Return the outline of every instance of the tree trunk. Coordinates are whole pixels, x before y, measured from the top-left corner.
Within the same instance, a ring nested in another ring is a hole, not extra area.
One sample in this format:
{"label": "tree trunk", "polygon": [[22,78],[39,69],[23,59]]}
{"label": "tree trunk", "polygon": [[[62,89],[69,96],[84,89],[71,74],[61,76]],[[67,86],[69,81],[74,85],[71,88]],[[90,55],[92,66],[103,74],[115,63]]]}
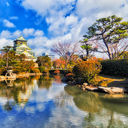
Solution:
{"label": "tree trunk", "polygon": [[108,45],[103,36],[103,41],[107,49],[108,56],[110,60],[112,60],[112,56]]}
{"label": "tree trunk", "polygon": [[8,70],[8,54],[7,52],[7,55],[6,66]]}

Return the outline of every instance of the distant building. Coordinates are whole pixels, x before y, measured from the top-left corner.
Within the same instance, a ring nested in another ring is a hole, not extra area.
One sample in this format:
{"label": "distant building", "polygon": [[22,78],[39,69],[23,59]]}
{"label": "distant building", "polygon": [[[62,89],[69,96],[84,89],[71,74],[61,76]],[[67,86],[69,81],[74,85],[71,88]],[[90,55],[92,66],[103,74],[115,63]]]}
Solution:
{"label": "distant building", "polygon": [[46,53],[42,53],[42,56],[48,56],[48,54]]}
{"label": "distant building", "polygon": [[54,55],[49,54],[47,53],[43,53],[42,56],[47,56],[51,58],[52,59],[54,59]]}
{"label": "distant building", "polygon": [[27,40],[23,39],[25,38],[21,36],[15,40],[14,41],[14,50],[18,56],[19,55],[24,54],[26,56],[26,60],[31,61],[31,60],[36,61],[36,56],[35,58],[34,54],[31,49],[27,44]]}

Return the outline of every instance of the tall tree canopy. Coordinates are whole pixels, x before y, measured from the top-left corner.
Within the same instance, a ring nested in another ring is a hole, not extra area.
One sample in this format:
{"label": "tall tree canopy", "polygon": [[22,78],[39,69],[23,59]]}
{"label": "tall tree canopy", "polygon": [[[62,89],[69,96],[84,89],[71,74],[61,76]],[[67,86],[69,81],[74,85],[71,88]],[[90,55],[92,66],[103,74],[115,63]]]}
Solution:
{"label": "tall tree canopy", "polygon": [[89,59],[87,58],[92,57],[92,52],[98,51],[97,50],[97,46],[93,46],[92,44],[93,42],[91,40],[91,42],[86,39],[82,39],[84,40],[80,41],[82,44],[81,48],[86,51],[86,59]]}
{"label": "tall tree canopy", "polygon": [[52,65],[51,58],[50,57],[46,55],[47,56],[40,56],[37,58],[37,62],[40,68],[41,72],[45,71],[46,70],[50,70]]}
{"label": "tall tree canopy", "polygon": [[123,20],[122,22],[123,18],[115,16],[116,15],[110,16],[106,18],[102,18],[97,20],[96,21],[93,25],[88,28],[88,31],[86,35],[84,35],[84,41],[89,42],[87,41],[92,41],[97,40],[104,45],[104,52],[106,52],[109,58],[110,59],[114,59],[114,57],[115,57],[117,53],[118,55],[119,49],[123,48],[122,49],[122,51],[123,51],[127,50],[128,46],[128,43],[126,43],[126,45],[122,47],[117,45],[119,44],[119,42],[128,37],[128,22],[124,21]]}
{"label": "tall tree canopy", "polygon": [[8,68],[9,64],[8,66],[9,62],[9,58],[8,54],[10,51],[11,49],[12,51],[12,46],[4,46],[6,47],[2,47],[4,48],[0,50],[1,51],[5,53],[6,55],[6,66],[7,70]]}

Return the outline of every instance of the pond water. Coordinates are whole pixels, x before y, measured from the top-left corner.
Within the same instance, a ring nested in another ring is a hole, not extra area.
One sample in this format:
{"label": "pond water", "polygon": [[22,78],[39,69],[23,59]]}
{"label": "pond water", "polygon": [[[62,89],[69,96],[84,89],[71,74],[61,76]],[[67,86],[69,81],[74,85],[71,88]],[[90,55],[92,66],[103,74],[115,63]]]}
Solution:
{"label": "pond water", "polygon": [[116,95],[112,96],[108,95],[89,92],[83,92],[76,87],[70,86],[66,86],[66,84],[62,83],[59,76],[54,76],[53,78],[47,77],[49,76],[41,77],[37,76],[37,77],[13,81],[5,81],[0,83],[0,128],[128,128],[128,96]]}

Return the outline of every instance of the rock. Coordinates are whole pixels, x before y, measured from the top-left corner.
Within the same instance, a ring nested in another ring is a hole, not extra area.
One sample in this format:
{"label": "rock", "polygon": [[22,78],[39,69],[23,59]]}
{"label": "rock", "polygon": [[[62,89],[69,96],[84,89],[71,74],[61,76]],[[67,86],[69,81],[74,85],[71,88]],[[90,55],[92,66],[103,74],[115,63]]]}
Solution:
{"label": "rock", "polygon": [[83,87],[82,90],[85,91],[87,89]]}
{"label": "rock", "polygon": [[68,85],[72,85],[72,81],[68,81]]}
{"label": "rock", "polygon": [[87,86],[89,84],[87,83],[83,83],[83,86]]}
{"label": "rock", "polygon": [[86,89],[89,91],[97,91],[99,89],[97,87],[87,86],[86,85]]}
{"label": "rock", "polygon": [[123,88],[115,87],[99,87],[100,90],[102,90],[107,93],[112,94],[123,94],[124,93],[124,89]]}
{"label": "rock", "polygon": [[75,85],[78,86],[80,88],[82,86],[78,84],[79,85]]}

